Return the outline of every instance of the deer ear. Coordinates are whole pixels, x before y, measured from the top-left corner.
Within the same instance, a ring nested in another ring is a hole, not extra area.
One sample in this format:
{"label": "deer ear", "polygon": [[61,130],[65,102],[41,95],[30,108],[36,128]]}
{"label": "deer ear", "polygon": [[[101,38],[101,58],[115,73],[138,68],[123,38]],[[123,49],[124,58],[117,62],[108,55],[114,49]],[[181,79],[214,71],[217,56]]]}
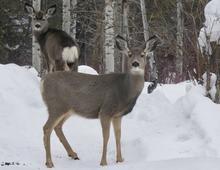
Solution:
{"label": "deer ear", "polygon": [[116,47],[121,51],[119,52],[126,53],[129,51],[128,47],[128,43],[126,39],[125,41],[125,38],[119,35],[117,35],[115,39],[116,41]]}
{"label": "deer ear", "polygon": [[47,18],[49,18],[53,16],[56,12],[57,7],[55,6],[57,5],[53,5],[51,6],[47,9],[46,14]]}
{"label": "deer ear", "polygon": [[25,12],[27,12],[31,17],[35,11],[32,5],[31,5],[27,3],[25,3],[24,8]]}
{"label": "deer ear", "polygon": [[155,50],[156,47],[160,44],[161,44],[161,41],[159,37],[155,35],[154,35],[148,39],[146,43],[146,51],[149,52],[153,52],[151,51]]}

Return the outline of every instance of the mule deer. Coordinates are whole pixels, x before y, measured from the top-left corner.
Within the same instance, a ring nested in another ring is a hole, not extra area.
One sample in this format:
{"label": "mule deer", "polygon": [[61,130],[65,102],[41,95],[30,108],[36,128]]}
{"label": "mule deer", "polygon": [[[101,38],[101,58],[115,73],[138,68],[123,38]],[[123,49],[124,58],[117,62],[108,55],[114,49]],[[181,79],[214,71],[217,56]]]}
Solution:
{"label": "mule deer", "polygon": [[[110,128],[111,121],[113,124],[116,141],[116,147],[117,151],[116,162],[123,162],[121,151],[120,137],[121,139],[121,118],[132,110],[144,86],[144,71],[146,63],[146,55],[157,46],[159,39],[155,36],[151,37],[147,42],[147,49],[146,44],[140,48],[130,48],[125,44],[126,42],[122,37],[118,36],[116,38],[116,45],[118,49],[128,57],[128,71],[125,73],[114,73],[102,75],[91,75],[72,72],[56,72],[48,75],[42,80],[41,85],[42,96],[48,110],[49,116],[47,121],[43,128],[44,132],[44,144],[46,152],[46,167],[53,167],[53,163],[51,158],[50,141],[51,132],[54,129],[58,137],[65,148],[69,156],[75,159],[79,159],[75,151],[71,148],[64,135],[62,129],[64,122],[73,114],[75,114],[87,118],[99,118],[101,123],[103,136],[103,151],[100,165],[107,165],[106,154]],[[124,42],[125,46],[122,46]]]}
{"label": "mule deer", "polygon": [[27,3],[25,3],[25,10],[32,18],[32,27],[34,35],[36,39],[40,46],[41,52],[41,54],[44,58],[46,62],[47,70],[48,72],[52,72],[60,70],[60,71],[65,70],[72,70],[77,71],[78,66],[79,50],[78,46],[75,40],[65,32],[64,31],[52,28],[49,28],[48,18],[52,17],[55,14],[56,10],[56,5],[54,5],[50,7],[45,11],[47,12],[40,10],[41,11],[36,11],[33,7],[33,6]]}

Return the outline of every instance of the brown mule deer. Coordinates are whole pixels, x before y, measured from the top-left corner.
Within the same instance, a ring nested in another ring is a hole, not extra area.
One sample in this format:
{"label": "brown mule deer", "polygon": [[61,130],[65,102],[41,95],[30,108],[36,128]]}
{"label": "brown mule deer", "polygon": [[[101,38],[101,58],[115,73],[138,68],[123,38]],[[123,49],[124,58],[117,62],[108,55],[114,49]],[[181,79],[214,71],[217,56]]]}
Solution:
{"label": "brown mule deer", "polygon": [[36,11],[33,7],[33,6],[27,3],[25,3],[25,10],[32,18],[32,27],[34,35],[36,39],[40,46],[41,52],[41,54],[44,58],[46,62],[47,70],[47,72],[52,72],[60,70],[60,71],[65,70],[70,70],[77,71],[78,66],[79,50],[78,46],[75,40],[65,32],[64,31],[52,28],[49,28],[48,18],[52,17],[55,14],[56,10],[56,5],[54,5],[50,7],[45,11],[47,12],[41,11]]}
{"label": "brown mule deer", "polygon": [[[128,69],[127,73],[116,73],[101,75],[91,75],[72,72],[56,72],[48,75],[42,80],[41,84],[42,96],[48,110],[49,116],[47,121],[43,128],[44,132],[44,144],[46,152],[46,164],[48,168],[53,167],[53,164],[51,156],[50,141],[51,132],[54,130],[67,151],[68,155],[74,159],[78,159],[76,152],[71,148],[64,135],[62,129],[64,122],[73,114],[75,114],[87,118],[99,118],[101,123],[103,135],[103,151],[100,165],[107,165],[106,155],[111,121],[113,124],[116,141],[117,156],[116,159],[117,162],[122,162],[123,160],[121,152],[121,146],[120,142],[121,134],[121,118],[132,110],[144,86],[144,71],[146,63],[146,55],[155,48],[159,42],[158,37],[154,36],[147,41],[147,49],[146,44],[140,48],[129,48],[125,43],[127,42],[121,37],[117,35],[116,40],[117,48],[128,57]],[[124,42],[125,46],[122,46]]]}

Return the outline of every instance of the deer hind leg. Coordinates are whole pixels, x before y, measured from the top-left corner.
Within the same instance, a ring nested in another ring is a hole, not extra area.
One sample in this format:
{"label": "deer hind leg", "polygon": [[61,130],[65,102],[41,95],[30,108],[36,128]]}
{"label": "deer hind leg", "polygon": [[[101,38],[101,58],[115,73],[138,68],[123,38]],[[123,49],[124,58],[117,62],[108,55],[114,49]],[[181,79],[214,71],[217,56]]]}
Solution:
{"label": "deer hind leg", "polygon": [[71,115],[68,115],[64,117],[58,124],[55,128],[56,135],[57,135],[61,143],[62,143],[68,154],[68,156],[69,156],[75,160],[79,160],[79,159],[76,152],[74,152],[74,151],[69,144],[63,132],[62,128],[64,123],[70,116]]}
{"label": "deer hind leg", "polygon": [[114,131],[116,142],[116,154],[117,152],[116,157],[116,162],[119,163],[117,162],[122,162],[124,161],[122,157],[121,150],[121,119],[123,118],[119,117],[115,117],[117,118],[113,118],[112,122],[113,124]]}
{"label": "deer hind leg", "polygon": [[107,161],[106,157],[107,151],[107,146],[109,138],[110,128],[111,121],[111,117],[104,115],[100,115],[100,119],[102,128],[103,138],[103,151],[100,165],[103,166],[107,165]]}
{"label": "deer hind leg", "polygon": [[67,62],[67,64],[68,70],[77,72],[78,70],[78,60],[77,59],[73,62]]}
{"label": "deer hind leg", "polygon": [[47,64],[49,65],[48,68],[48,73],[51,73],[55,71],[54,69],[55,69],[54,65],[51,63]]}
{"label": "deer hind leg", "polygon": [[61,59],[56,59],[55,62],[55,71],[61,71],[65,70],[65,62]]}
{"label": "deer hind leg", "polygon": [[44,144],[46,152],[46,165],[48,168],[52,168],[54,166],[52,161],[51,154],[50,137],[52,132],[55,127],[59,122],[61,119],[62,121],[62,116],[58,117],[50,117],[50,115],[46,123],[43,128],[44,134]]}

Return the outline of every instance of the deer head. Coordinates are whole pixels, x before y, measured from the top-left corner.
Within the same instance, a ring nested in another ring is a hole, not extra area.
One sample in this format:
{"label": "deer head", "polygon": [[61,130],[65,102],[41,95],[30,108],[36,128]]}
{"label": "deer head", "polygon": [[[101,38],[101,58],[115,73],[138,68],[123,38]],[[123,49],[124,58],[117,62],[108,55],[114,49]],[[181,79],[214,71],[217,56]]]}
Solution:
{"label": "deer head", "polygon": [[153,51],[160,42],[160,39],[156,36],[155,35],[149,38],[142,46],[138,47],[130,47],[128,42],[122,37],[118,35],[116,38],[116,46],[120,51],[122,53],[128,58],[128,63],[127,61],[128,67],[128,72],[132,74],[138,74],[143,75],[145,69],[147,57],[149,53]]}
{"label": "deer head", "polygon": [[41,11],[36,11],[33,6],[27,3],[25,3],[25,10],[29,15],[32,19],[33,20],[32,25],[34,31],[39,32],[43,32],[47,31],[49,25],[48,22],[48,18],[52,17],[56,12],[56,5],[54,5],[50,6],[46,11],[39,10]]}

